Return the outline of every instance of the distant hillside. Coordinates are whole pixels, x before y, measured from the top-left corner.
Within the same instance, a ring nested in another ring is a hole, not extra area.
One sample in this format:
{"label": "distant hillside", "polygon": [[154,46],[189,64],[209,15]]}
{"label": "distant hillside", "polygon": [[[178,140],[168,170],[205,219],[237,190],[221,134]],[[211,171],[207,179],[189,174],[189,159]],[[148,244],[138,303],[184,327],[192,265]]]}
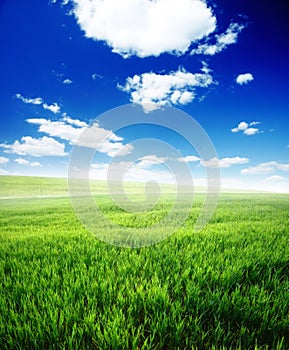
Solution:
{"label": "distant hillside", "polygon": [[[61,178],[38,177],[20,176],[8,176],[0,176],[0,198],[4,198],[49,197],[63,197],[69,196],[67,178]],[[145,183],[129,182],[124,185],[126,192],[131,193],[144,193],[145,189]],[[98,193],[103,194],[108,193],[106,181],[90,181],[91,189],[93,193]],[[160,185],[162,193],[175,193],[175,186],[168,184],[162,184]],[[222,193],[258,193],[258,191],[231,189],[223,189]],[[206,189],[203,187],[195,187],[193,191],[199,193],[205,193]],[[191,188],[184,188],[183,191],[188,192],[192,191]]]}

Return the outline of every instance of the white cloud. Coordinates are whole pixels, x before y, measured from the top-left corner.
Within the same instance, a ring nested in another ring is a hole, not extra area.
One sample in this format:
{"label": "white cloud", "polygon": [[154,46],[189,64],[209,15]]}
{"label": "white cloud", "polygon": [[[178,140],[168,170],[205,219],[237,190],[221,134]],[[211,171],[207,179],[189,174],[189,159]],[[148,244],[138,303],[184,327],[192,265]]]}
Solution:
{"label": "white cloud", "polygon": [[215,42],[214,44],[210,44],[207,38],[207,42],[203,44],[200,44],[197,48],[192,50],[191,53],[192,54],[214,55],[222,51],[229,45],[234,44],[237,42],[239,33],[244,29],[244,26],[237,23],[231,23],[225,33],[215,35]]}
{"label": "white cloud", "polygon": [[38,97],[34,98],[28,98],[24,97],[19,93],[18,93],[15,95],[17,99],[19,99],[23,102],[27,104],[41,105],[43,102],[42,98]]}
{"label": "white cloud", "polygon": [[96,164],[92,164],[90,174],[90,178],[101,180],[107,180],[108,172],[110,167],[113,167],[109,170],[117,174],[117,178],[124,170],[124,181],[131,181],[142,182],[155,181],[161,183],[174,183],[175,180],[168,170],[160,169],[154,169],[152,166],[156,164],[156,163],[150,165],[147,163],[120,162],[118,163],[114,162],[113,164],[101,163]]}
{"label": "white cloud", "polygon": [[252,166],[241,170],[241,174],[246,175],[264,174],[268,174],[273,172],[277,170],[283,171],[285,172],[289,172],[289,164],[286,164],[280,163],[276,161],[271,161],[267,162],[261,163],[256,166]]}
{"label": "white cloud", "polygon": [[277,175],[275,175],[265,178],[265,180],[263,181],[268,182],[280,182],[287,181],[287,179],[285,177]]}
{"label": "white cloud", "polygon": [[21,137],[21,141],[16,140],[13,144],[0,144],[0,146],[6,150],[4,152],[16,154],[21,155],[28,155],[36,157],[49,156],[66,156],[67,154],[64,150],[65,146],[54,139],[49,137],[44,136],[44,137],[38,139],[27,136]]}
{"label": "white cloud", "polygon": [[231,131],[234,133],[238,133],[236,132],[242,131],[245,135],[249,136],[257,134],[260,132],[259,128],[253,128],[250,126],[254,126],[259,124],[262,122],[256,121],[251,122],[248,124],[247,122],[243,121],[244,122],[240,122],[237,127],[231,129]]}
{"label": "white cloud", "polygon": [[8,158],[4,157],[0,157],[0,164],[4,165],[8,164],[9,160]]}
{"label": "white cloud", "polygon": [[[53,121],[42,118],[37,118],[27,119],[27,123],[39,125],[38,131],[48,134],[49,136],[58,137],[68,142],[72,145],[76,144],[79,146],[93,148],[98,148],[99,152],[107,154],[111,157],[116,156],[123,156],[131,152],[133,148],[131,145],[122,143],[123,139],[111,131],[100,127],[97,123],[89,127],[86,123],[79,120],[70,118],[65,114],[63,120]],[[103,142],[100,146],[99,144],[103,139]],[[85,137],[81,136],[85,132]]]}
{"label": "white cloud", "polygon": [[60,111],[60,106],[56,103],[52,103],[54,104],[49,105],[45,103],[44,102],[43,107],[44,109],[49,110],[55,114],[59,113]]}
{"label": "white cloud", "polygon": [[168,159],[164,157],[160,157],[156,155],[151,154],[153,155],[148,155],[140,158],[138,164],[137,162],[138,167],[145,168],[164,163],[164,162]]}
{"label": "white cloud", "polygon": [[15,159],[15,162],[21,165],[33,167],[40,167],[42,166],[41,163],[34,161],[36,162],[31,162],[22,158],[19,158]]}
{"label": "white cloud", "polygon": [[213,83],[213,78],[208,72],[204,73],[197,73],[195,74],[188,72],[184,69],[179,69],[178,71],[167,74],[146,73],[127,78],[125,86],[118,86],[121,90],[131,94],[131,102],[142,105],[145,111],[148,112],[159,108],[165,105],[185,105],[192,101],[195,97],[195,91],[197,87],[201,87],[205,88]]}
{"label": "white cloud", "polygon": [[4,169],[0,168],[0,175],[7,175],[10,173]]}
{"label": "white cloud", "polygon": [[43,108],[47,110],[49,110],[55,114],[60,112],[60,106],[56,103],[49,105],[43,101],[43,99],[39,97],[35,98],[27,98],[22,96],[22,95],[18,93],[14,96],[22,101],[27,104],[42,105]]}
{"label": "white cloud", "polygon": [[196,162],[200,161],[200,158],[196,156],[192,155],[190,156],[186,156],[182,158],[178,158],[178,161],[183,162],[189,163],[190,162]]}
{"label": "white cloud", "polygon": [[220,159],[219,159],[215,157],[207,161],[201,160],[200,163],[202,166],[207,167],[217,168],[218,167],[223,168],[227,168],[233,165],[237,165],[244,164],[249,162],[249,159],[244,157],[240,157],[236,156],[238,157],[228,157]]}
{"label": "white cloud", "polygon": [[72,84],[72,80],[68,79],[64,79],[66,80],[63,80],[63,84],[70,85],[68,84]]}
{"label": "white cloud", "polygon": [[48,134],[49,136],[58,137],[64,140],[68,141],[72,144],[75,144],[78,138],[84,129],[80,128],[76,128],[70,124],[68,124],[63,121],[53,121],[42,118],[35,118],[31,119],[27,119],[27,123],[39,125],[39,127],[38,131],[44,133]]}
{"label": "white cloud", "polygon": [[95,73],[93,73],[91,77],[92,77],[93,80],[101,79],[104,77],[102,75]]}
{"label": "white cloud", "polygon": [[86,37],[106,42],[108,46],[112,48],[112,51],[121,55],[125,58],[134,55],[139,57],[158,56],[165,52],[178,55],[183,54],[188,50],[191,44],[205,37],[214,31],[216,27],[216,19],[211,10],[203,0],[181,0],[177,1],[173,0],[105,0],[74,0],[74,14],[80,27],[84,32]]}
{"label": "white cloud", "polygon": [[73,119],[70,117],[65,113],[63,113],[62,116],[63,116],[62,120],[67,123],[78,127],[86,127],[89,125],[86,122],[78,120],[79,119]]}
{"label": "white cloud", "polygon": [[241,74],[237,76],[236,81],[237,84],[241,85],[249,83],[249,82],[254,80],[254,78],[252,74],[250,73],[244,73],[246,74]]}
{"label": "white cloud", "polygon": [[244,134],[249,136],[257,134],[259,131],[259,129],[257,128],[246,128],[248,129],[244,130]]}

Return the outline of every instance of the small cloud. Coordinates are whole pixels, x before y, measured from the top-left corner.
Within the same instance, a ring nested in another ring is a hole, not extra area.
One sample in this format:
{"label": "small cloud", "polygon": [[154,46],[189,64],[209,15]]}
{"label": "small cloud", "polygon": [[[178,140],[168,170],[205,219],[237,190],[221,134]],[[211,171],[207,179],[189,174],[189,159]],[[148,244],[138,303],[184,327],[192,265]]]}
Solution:
{"label": "small cloud", "polygon": [[248,129],[244,130],[244,134],[250,136],[250,135],[254,135],[258,133],[259,133],[259,129],[257,128],[246,128]]}
{"label": "small cloud", "polygon": [[249,83],[249,82],[254,80],[254,78],[252,74],[250,73],[244,73],[246,74],[241,74],[237,76],[236,81],[237,84],[241,85]]}
{"label": "small cloud", "polygon": [[60,111],[60,106],[56,103],[52,103],[54,104],[49,105],[45,103],[43,104],[43,108],[52,112],[55,114],[59,113]]}
{"label": "small cloud", "polygon": [[148,155],[140,158],[138,163],[136,164],[140,167],[145,168],[164,163],[164,162],[168,159],[164,157],[160,157],[156,155]]}
{"label": "small cloud", "polygon": [[227,168],[232,166],[233,165],[237,165],[244,164],[249,162],[249,159],[244,157],[240,157],[236,156],[238,157],[228,157],[220,159],[219,159],[215,157],[207,161],[202,160],[201,159],[200,164],[205,167],[218,168]]}
{"label": "small cloud", "polygon": [[191,50],[191,55],[197,54],[208,55],[214,55],[222,51],[227,48],[228,45],[231,45],[236,43],[238,39],[238,36],[240,33],[245,27],[246,26],[236,23],[231,23],[229,27],[227,28],[226,32],[218,35],[215,35],[215,42],[214,44],[210,44],[207,38],[207,42],[203,44],[201,44],[195,49]]}
{"label": "small cloud", "polygon": [[104,77],[102,75],[95,73],[93,73],[91,77],[92,77],[93,80],[101,79]]}
{"label": "small cloud", "polygon": [[23,136],[20,141],[16,140],[13,144],[0,144],[0,145],[5,151],[3,152],[21,155],[28,155],[36,157],[49,156],[65,156],[68,154],[64,150],[65,146],[61,143],[52,138],[44,136],[44,137],[37,139],[30,136]]}
{"label": "small cloud", "polygon": [[65,81],[64,79],[62,83],[67,85],[72,84],[72,80],[68,79],[65,79]]}
{"label": "small cloud", "polygon": [[39,97],[35,98],[27,98],[22,96],[22,95],[18,93],[15,95],[17,99],[19,99],[23,102],[27,104],[42,105],[43,108],[47,110],[49,110],[55,114],[60,112],[60,106],[56,103],[49,105],[43,101],[43,99]]}
{"label": "small cloud", "polygon": [[200,158],[196,156],[192,155],[191,156],[187,156],[180,158],[178,158],[178,161],[187,163],[192,162],[196,162],[200,161]]}
{"label": "small cloud", "polygon": [[195,97],[196,89],[200,87],[207,88],[213,83],[213,79],[207,67],[205,67],[206,72],[202,73],[191,73],[182,68],[175,72],[171,72],[168,74],[144,73],[141,75],[135,75],[132,77],[127,78],[125,86],[118,85],[118,89],[131,94],[131,102],[141,105],[146,113],[160,108],[166,105],[185,105],[193,101]]}
{"label": "small cloud", "polygon": [[0,163],[1,165],[5,165],[8,164],[9,160],[8,158],[4,157],[0,157]]}
{"label": "small cloud", "polygon": [[27,104],[41,105],[43,102],[42,98],[38,97],[34,98],[28,98],[24,97],[19,93],[18,93],[15,95],[17,99],[19,99],[23,102]]}
{"label": "small cloud", "polygon": [[42,166],[41,163],[34,161],[36,162],[31,162],[22,158],[19,158],[15,159],[15,162],[19,164],[20,165],[28,166],[33,167],[40,167]]}
{"label": "small cloud", "polygon": [[255,121],[248,123],[244,121],[242,122],[240,122],[237,127],[231,129],[231,132],[236,133],[240,131],[244,134],[248,136],[254,135],[260,133],[260,132],[259,128],[254,128],[250,127],[253,126],[261,124],[261,122],[257,121]]}

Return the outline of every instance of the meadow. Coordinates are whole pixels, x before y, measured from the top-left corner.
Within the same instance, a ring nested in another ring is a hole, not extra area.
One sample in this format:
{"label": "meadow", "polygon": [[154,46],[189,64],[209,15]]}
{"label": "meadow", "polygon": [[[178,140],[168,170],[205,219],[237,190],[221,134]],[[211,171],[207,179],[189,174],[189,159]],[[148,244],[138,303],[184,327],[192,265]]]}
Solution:
{"label": "meadow", "polygon": [[[75,215],[67,196],[66,183],[56,180],[23,178],[21,186],[18,179],[1,177],[0,225],[0,349],[234,349],[289,349],[289,195],[245,193],[221,193],[217,210],[208,225],[201,232],[194,232],[194,224],[203,200],[203,194],[196,195],[193,209],[187,221],[169,238],[155,245],[137,249],[117,247],[101,241],[83,227]],[[172,203],[168,194],[152,212],[140,213],[138,218],[132,213],[127,213],[111,202],[105,194],[99,194],[98,199],[101,209],[114,221],[132,227],[150,225],[152,221],[162,217]],[[35,185],[36,181],[43,181],[42,198],[29,198],[29,193],[41,197],[41,190]],[[33,193],[28,188],[34,184],[35,189]]]}

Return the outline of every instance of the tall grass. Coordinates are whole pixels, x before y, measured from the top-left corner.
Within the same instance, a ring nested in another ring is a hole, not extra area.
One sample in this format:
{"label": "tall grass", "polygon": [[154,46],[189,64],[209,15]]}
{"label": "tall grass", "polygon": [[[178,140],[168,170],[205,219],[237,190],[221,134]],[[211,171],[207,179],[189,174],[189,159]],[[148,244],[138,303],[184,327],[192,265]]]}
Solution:
{"label": "tall grass", "polygon": [[[191,216],[175,235],[157,245],[146,248],[134,249],[115,247],[99,241],[82,227],[75,216],[67,198],[0,200],[0,349],[9,349],[289,349],[289,206],[288,197],[282,195],[222,194],[216,214],[202,232],[194,233],[193,227],[202,198],[198,198]],[[133,226],[137,224],[134,216],[119,209],[103,197],[101,204],[103,210],[116,222]],[[156,208],[153,218],[162,217],[169,206],[168,201]],[[152,219],[148,213],[142,224],[149,225]]]}

